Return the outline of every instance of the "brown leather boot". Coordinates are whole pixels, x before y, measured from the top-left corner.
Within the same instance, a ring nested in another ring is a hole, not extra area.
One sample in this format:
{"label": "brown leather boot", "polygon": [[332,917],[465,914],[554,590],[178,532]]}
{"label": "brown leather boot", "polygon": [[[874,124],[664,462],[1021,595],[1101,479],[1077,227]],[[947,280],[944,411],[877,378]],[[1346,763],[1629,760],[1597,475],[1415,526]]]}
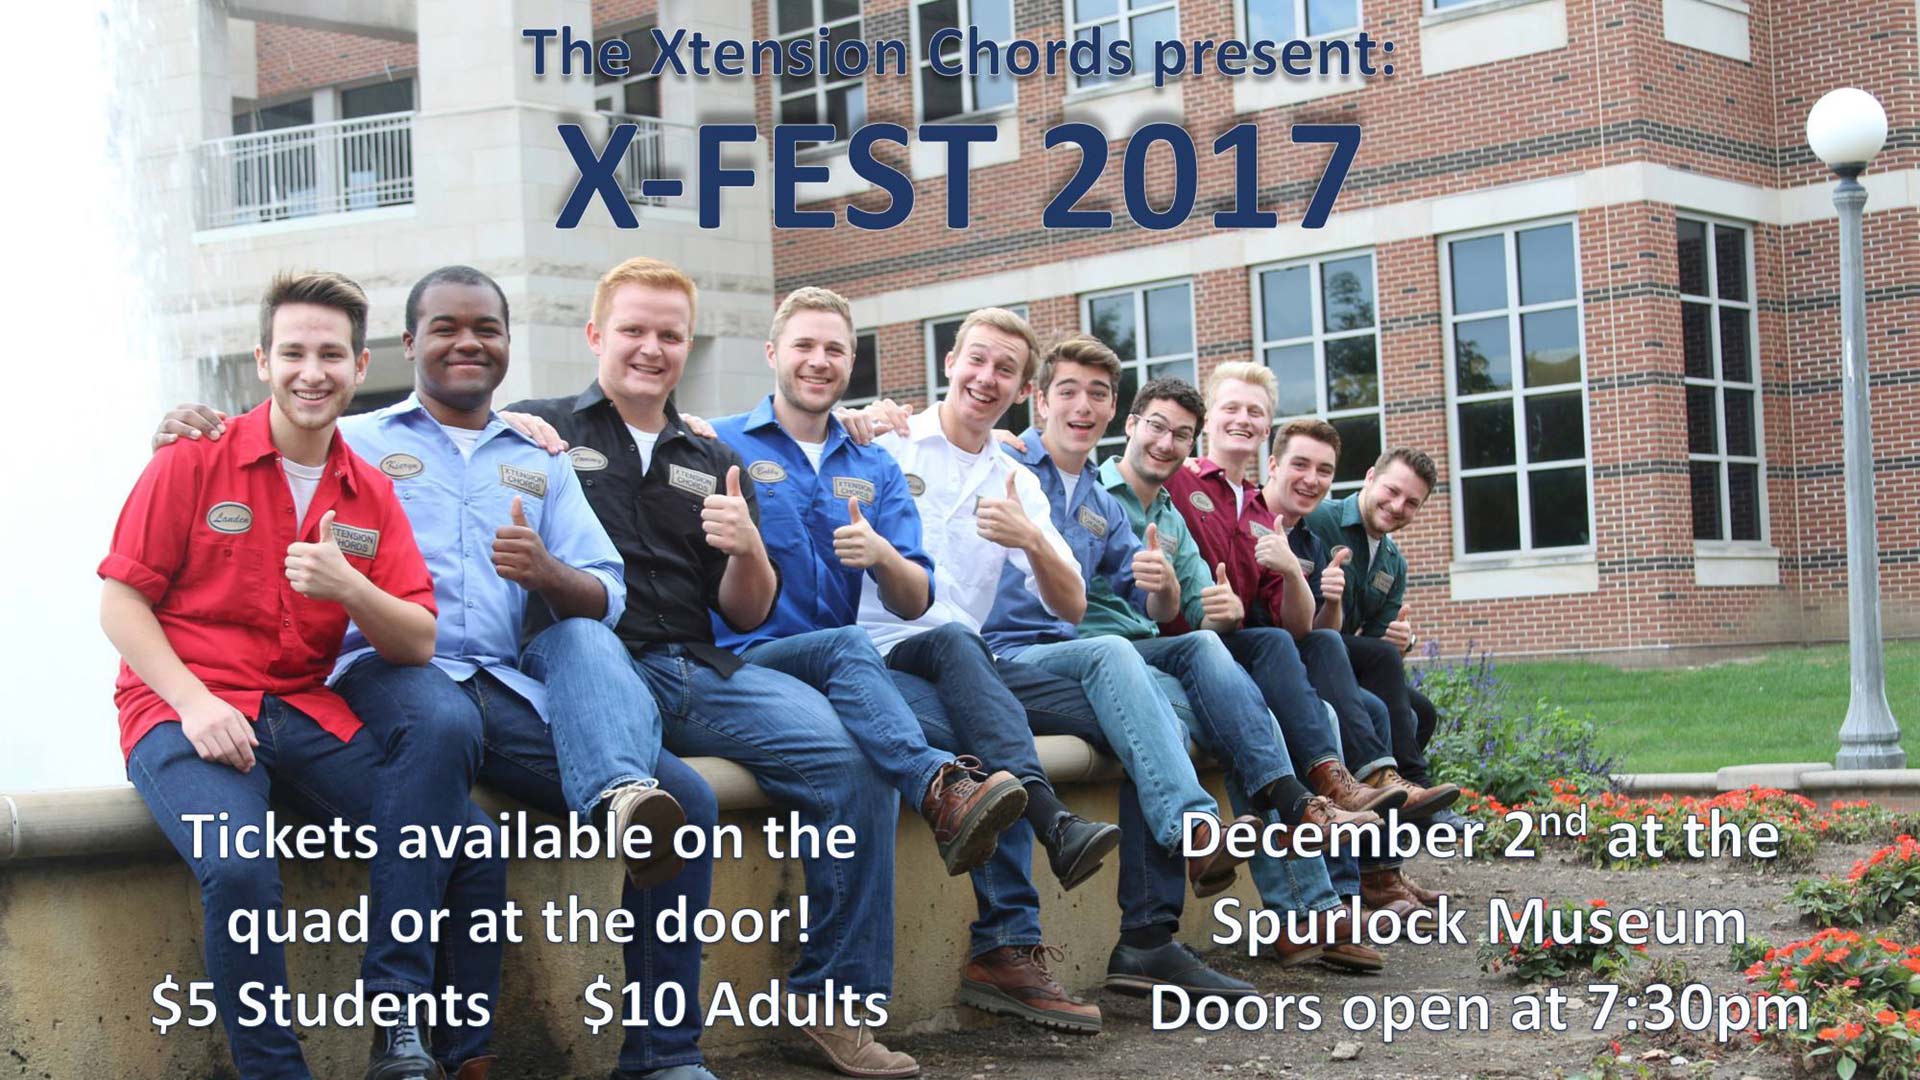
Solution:
{"label": "brown leather boot", "polygon": [[487,1080],[488,1073],[497,1060],[497,1056],[489,1055],[482,1057],[470,1059],[463,1063],[453,1076],[451,1080]]}
{"label": "brown leather boot", "polygon": [[1406,779],[1391,766],[1383,766],[1364,779],[1365,786],[1383,790],[1401,790],[1407,794],[1406,804],[1401,807],[1401,819],[1418,821],[1452,805],[1460,796],[1460,787],[1454,784],[1442,784],[1424,788]]}
{"label": "brown leather boot", "polygon": [[[1246,859],[1231,854],[1223,843],[1207,855],[1190,857],[1188,861],[1188,875],[1196,898],[1205,898],[1222,892],[1231,887],[1237,874],[1237,867]],[[1210,822],[1200,822],[1193,827],[1194,847],[1206,847],[1214,838],[1210,835],[1214,827]],[[1252,815],[1241,815],[1232,823],[1260,827],[1261,820]]]}
{"label": "brown leather boot", "polygon": [[1327,796],[1314,796],[1308,800],[1302,814],[1302,823],[1312,822],[1324,831],[1337,824],[1368,826],[1382,824],[1381,816],[1371,811],[1349,811],[1342,808]]}
{"label": "brown leather boot", "polygon": [[1339,760],[1331,760],[1312,767],[1306,777],[1307,786],[1317,794],[1326,797],[1343,810],[1354,812],[1370,811],[1379,814],[1403,807],[1407,801],[1407,793],[1395,788],[1375,788],[1359,782]]}
{"label": "brown leather boot", "polygon": [[1369,910],[1393,910],[1403,915],[1426,907],[1407,887],[1398,868],[1362,871],[1360,876],[1363,905]]}
{"label": "brown leather boot", "polygon": [[1418,884],[1402,871],[1400,876],[1402,883],[1410,894],[1425,907],[1435,907],[1443,894],[1423,887]]}
{"label": "brown leather boot", "polygon": [[984,864],[995,852],[999,834],[1020,819],[1027,805],[1027,794],[1020,782],[1004,770],[986,774],[978,757],[962,756],[942,766],[930,783],[920,811],[932,829],[940,855],[950,876],[964,874]]}
{"label": "brown leather boot", "polygon": [[1352,909],[1345,903],[1324,913],[1327,946],[1319,960],[1323,966],[1349,971],[1373,972],[1384,969],[1384,957],[1377,949],[1351,940]]}
{"label": "brown leather boot", "polygon": [[829,1066],[843,1075],[860,1078],[902,1078],[918,1076],[921,1068],[912,1056],[890,1050],[875,1039],[870,1028],[865,1026],[818,1025],[801,1027],[802,1034],[824,1055]]}
{"label": "brown leather boot", "polygon": [[627,875],[635,887],[644,889],[669,881],[681,871],[685,861],[675,853],[673,841],[676,831],[687,822],[684,810],[669,793],[655,786],[633,782],[615,789],[605,800],[605,810],[615,818],[616,835],[624,837],[627,830],[640,825],[647,826],[651,840],[650,854],[645,858],[627,858]]}
{"label": "brown leather boot", "polygon": [[998,947],[971,959],[964,967],[958,1001],[988,1012],[1018,1017],[1031,1023],[1069,1033],[1087,1035],[1098,1034],[1102,1027],[1102,1016],[1098,1006],[1067,994],[1048,968],[1048,959],[1058,960],[1064,957],[1064,951],[1048,945]]}

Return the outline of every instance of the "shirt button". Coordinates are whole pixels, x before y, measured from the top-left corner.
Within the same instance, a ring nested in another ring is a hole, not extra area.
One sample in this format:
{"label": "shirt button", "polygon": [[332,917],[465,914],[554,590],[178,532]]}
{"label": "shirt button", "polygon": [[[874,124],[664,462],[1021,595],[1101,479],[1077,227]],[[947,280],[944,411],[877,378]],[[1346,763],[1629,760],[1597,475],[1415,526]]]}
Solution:
{"label": "shirt button", "polygon": [[655,618],[657,623],[664,625],[667,621],[664,614],[656,614]]}
{"label": "shirt button", "polygon": [[594,486],[594,480],[590,479],[587,479],[583,481],[585,487],[590,487]]}

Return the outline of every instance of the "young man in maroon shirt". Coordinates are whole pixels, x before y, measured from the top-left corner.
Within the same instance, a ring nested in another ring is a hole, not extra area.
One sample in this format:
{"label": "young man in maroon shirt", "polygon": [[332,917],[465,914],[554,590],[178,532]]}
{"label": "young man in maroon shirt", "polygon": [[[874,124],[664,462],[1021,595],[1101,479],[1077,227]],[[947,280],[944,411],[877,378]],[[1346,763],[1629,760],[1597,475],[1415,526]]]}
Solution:
{"label": "young man in maroon shirt", "polygon": [[[465,919],[504,902],[504,865],[498,860],[409,860],[397,855],[400,828],[410,824],[448,829],[489,820],[468,802],[455,820],[441,821],[442,791],[469,787],[481,756],[478,730],[453,726],[409,731],[381,746],[326,684],[350,618],[384,659],[422,665],[433,656],[436,614],[431,579],[388,479],[348,450],[334,428],[365,374],[367,299],[357,285],[335,274],[277,277],[263,298],[256,373],[271,389],[270,401],[231,422],[224,440],[184,440],[155,454],[124,507],[103,563],[102,627],[123,658],[115,693],[129,777],[202,886],[207,975],[241,1077],[308,1078],[295,1032],[252,1002],[265,1002],[287,982],[283,950],[269,941],[253,949],[232,940],[230,915],[282,906],[277,864],[268,846],[270,797],[280,797],[320,823],[341,819],[328,844],[344,854],[371,857],[369,939],[362,975],[376,1029],[368,1080],[442,1080],[444,1072],[427,1051],[423,1029],[437,1024],[459,1044],[484,1049],[498,988],[499,946],[472,944]],[[434,999],[435,942],[399,943],[390,932],[393,912],[443,908],[456,914],[441,940],[451,954],[452,994]]]}

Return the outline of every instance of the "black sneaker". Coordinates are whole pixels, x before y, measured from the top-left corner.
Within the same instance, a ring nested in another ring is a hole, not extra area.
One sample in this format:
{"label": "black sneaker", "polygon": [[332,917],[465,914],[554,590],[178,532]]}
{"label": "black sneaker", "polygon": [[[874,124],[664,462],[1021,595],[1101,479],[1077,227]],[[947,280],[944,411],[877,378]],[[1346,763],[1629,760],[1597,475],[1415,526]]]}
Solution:
{"label": "black sneaker", "polygon": [[1100,868],[1105,857],[1117,847],[1121,832],[1116,825],[1090,821],[1070,812],[1061,812],[1039,838],[1047,851],[1050,867],[1064,891],[1069,891],[1093,876]]}
{"label": "black sneaker", "polygon": [[1194,949],[1179,941],[1150,949],[1136,948],[1123,943],[1116,946],[1111,956],[1104,984],[1107,989],[1134,996],[1149,996],[1154,986],[1165,985],[1178,987],[1193,995],[1222,997],[1230,1000],[1256,995],[1258,991],[1253,985],[1211,969]]}
{"label": "black sneaker", "polygon": [[364,1080],[447,1080],[444,1070],[428,1051],[419,1029],[415,1026],[402,1024],[374,1029],[370,1063]]}

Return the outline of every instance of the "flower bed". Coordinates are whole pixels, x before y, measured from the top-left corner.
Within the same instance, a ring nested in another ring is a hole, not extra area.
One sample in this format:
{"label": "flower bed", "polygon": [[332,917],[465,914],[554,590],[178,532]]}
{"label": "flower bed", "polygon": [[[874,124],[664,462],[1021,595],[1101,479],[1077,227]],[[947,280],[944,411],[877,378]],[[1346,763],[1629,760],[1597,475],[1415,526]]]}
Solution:
{"label": "flower bed", "polygon": [[1913,1077],[1920,1069],[1920,945],[1907,946],[1886,937],[1867,937],[1855,931],[1829,927],[1804,940],[1771,949],[1745,972],[1760,998],[1776,994],[1796,994],[1807,1000],[1811,1022],[1804,1030],[1754,1031],[1753,1038],[1791,1053],[1809,1070],[1849,1080],[1858,1071],[1892,1080]]}

